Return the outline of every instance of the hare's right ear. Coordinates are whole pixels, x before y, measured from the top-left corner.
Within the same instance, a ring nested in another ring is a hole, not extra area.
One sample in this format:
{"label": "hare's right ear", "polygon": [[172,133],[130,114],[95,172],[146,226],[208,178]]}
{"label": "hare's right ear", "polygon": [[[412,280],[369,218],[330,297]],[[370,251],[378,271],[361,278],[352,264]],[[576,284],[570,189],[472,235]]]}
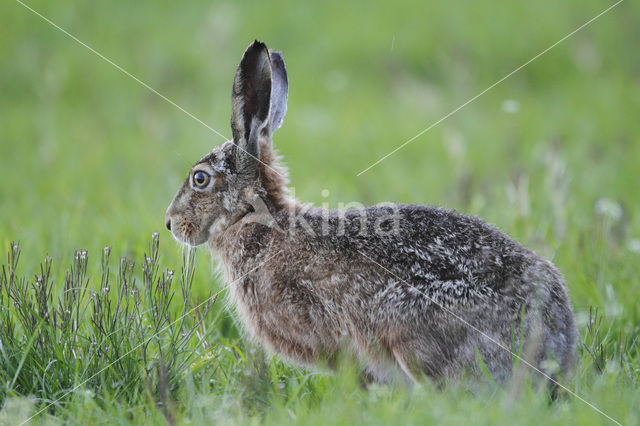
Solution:
{"label": "hare's right ear", "polygon": [[236,167],[240,176],[247,180],[254,178],[257,172],[260,155],[259,138],[260,134],[269,124],[272,82],[271,84],[271,65],[269,53],[265,44],[256,40],[246,50],[239,65],[235,76],[232,93],[232,106],[231,125],[234,142],[236,146]]}

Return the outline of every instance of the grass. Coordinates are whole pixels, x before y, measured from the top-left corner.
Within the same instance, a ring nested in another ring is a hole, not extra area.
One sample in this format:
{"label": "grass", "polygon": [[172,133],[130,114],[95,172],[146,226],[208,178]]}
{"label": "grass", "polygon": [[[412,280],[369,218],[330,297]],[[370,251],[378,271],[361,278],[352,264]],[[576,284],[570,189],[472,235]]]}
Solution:
{"label": "grass", "polygon": [[[365,1],[308,3],[279,0],[272,2],[96,2],[31,0],[27,3],[228,137],[232,77],[243,50],[255,37],[284,52],[291,82],[288,114],[274,141],[289,165],[297,198],[337,208],[339,203],[392,201],[440,205],[483,217],[555,263],[565,275],[581,331],[578,368],[567,386],[622,424],[639,424],[640,324],[640,193],[636,188],[640,143],[640,57],[637,53],[639,3],[624,2],[374,168],[356,178],[357,173],[612,4],[601,0],[524,2],[492,1],[429,2],[406,0],[377,5]],[[296,423],[457,424],[472,418],[475,423],[605,423],[609,420],[569,394],[550,406],[544,393],[526,384],[501,390],[490,383],[455,383],[438,390],[428,384],[410,393],[397,385],[362,391],[348,361],[335,376],[299,370],[267,357],[245,338],[224,305],[225,285],[214,272],[209,254],[199,250],[185,279],[183,252],[165,232],[149,246],[148,237],[163,228],[164,212],[191,164],[223,140],[13,1],[0,4],[0,247],[9,250],[2,277],[0,423],[19,423],[62,396],[32,421],[36,423]],[[174,324],[181,315],[219,292],[221,298],[204,311],[200,308]],[[118,258],[105,260],[105,244]],[[136,313],[131,321],[121,314],[127,308]],[[142,271],[148,256],[155,266]]]}
{"label": "grass", "polygon": [[120,260],[117,272],[110,273],[110,247],[103,250],[97,288],[88,284],[91,280],[87,273],[88,252],[76,251],[70,266],[64,273],[64,282],[57,292],[54,288],[51,258],[47,257],[40,266],[40,272],[31,281],[19,274],[18,265],[20,254],[19,245],[12,243],[0,277],[0,351],[2,359],[0,396],[2,400],[19,395],[31,395],[44,403],[42,410],[54,412],[66,402],[67,395],[81,389],[95,395],[137,403],[149,393],[159,398],[159,403],[166,409],[169,393],[175,391],[186,370],[195,371],[205,367],[213,357],[216,348],[209,345],[209,337],[217,320],[206,317],[215,301],[214,296],[192,306],[193,257],[186,256],[179,279],[180,300],[176,302],[176,291],[171,289],[174,274],[173,270],[159,271],[159,237],[154,234],[141,264],[139,281],[134,277],[135,263],[123,256]]}

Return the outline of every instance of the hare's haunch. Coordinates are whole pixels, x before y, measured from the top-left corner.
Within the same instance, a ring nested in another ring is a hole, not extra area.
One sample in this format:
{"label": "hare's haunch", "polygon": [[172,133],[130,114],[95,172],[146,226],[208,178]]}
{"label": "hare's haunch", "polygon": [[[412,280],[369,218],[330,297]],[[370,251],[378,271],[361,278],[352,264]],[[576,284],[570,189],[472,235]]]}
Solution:
{"label": "hare's haunch", "polygon": [[219,255],[233,305],[249,333],[278,355],[302,365],[331,364],[340,350],[350,352],[361,364],[366,377],[383,383],[398,375],[411,383],[423,375],[436,379],[453,378],[465,372],[479,372],[478,356],[496,379],[503,381],[512,373],[513,351],[549,376],[569,371],[574,361],[577,333],[572,310],[562,276],[552,264],[478,218],[432,207],[391,204],[339,211],[308,207],[287,196],[287,174],[272,146],[272,133],[279,128],[286,112],[288,81],[282,56],[256,41],[244,53],[233,82],[231,126],[234,140],[224,143],[196,163],[168,209],[165,222],[177,240],[190,245],[206,244]]}

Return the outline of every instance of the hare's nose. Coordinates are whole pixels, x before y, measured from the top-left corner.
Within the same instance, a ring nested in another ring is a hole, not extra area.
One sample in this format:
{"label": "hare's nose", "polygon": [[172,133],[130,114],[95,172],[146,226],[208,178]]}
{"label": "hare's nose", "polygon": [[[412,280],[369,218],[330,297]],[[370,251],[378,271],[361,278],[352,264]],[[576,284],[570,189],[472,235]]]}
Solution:
{"label": "hare's nose", "polygon": [[171,231],[171,219],[167,219],[166,222],[165,227],[166,225],[167,230]]}

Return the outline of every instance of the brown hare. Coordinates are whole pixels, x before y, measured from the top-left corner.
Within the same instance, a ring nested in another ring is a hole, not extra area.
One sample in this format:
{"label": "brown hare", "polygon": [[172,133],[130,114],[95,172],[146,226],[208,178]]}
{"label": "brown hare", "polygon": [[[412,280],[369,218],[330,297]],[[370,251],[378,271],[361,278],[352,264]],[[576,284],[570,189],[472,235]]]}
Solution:
{"label": "brown hare", "polygon": [[205,243],[217,254],[226,280],[230,285],[230,299],[247,331],[272,352],[301,365],[331,365],[338,353],[350,353],[362,367],[364,377],[375,382],[388,382],[399,376],[410,383],[425,375],[437,381],[483,370],[482,364],[501,383],[513,373],[513,351],[521,354],[528,364],[550,376],[569,371],[574,361],[577,336],[574,316],[561,273],[549,262],[480,219],[434,207],[391,204],[338,211],[306,206],[287,196],[287,170],[280,163],[272,145],[272,133],[280,127],[286,111],[288,80],[281,53],[269,52],[265,44],[255,41],[245,52],[236,73],[232,91],[231,141],[221,144],[195,164],[166,212],[166,225],[178,241],[193,246]]}

